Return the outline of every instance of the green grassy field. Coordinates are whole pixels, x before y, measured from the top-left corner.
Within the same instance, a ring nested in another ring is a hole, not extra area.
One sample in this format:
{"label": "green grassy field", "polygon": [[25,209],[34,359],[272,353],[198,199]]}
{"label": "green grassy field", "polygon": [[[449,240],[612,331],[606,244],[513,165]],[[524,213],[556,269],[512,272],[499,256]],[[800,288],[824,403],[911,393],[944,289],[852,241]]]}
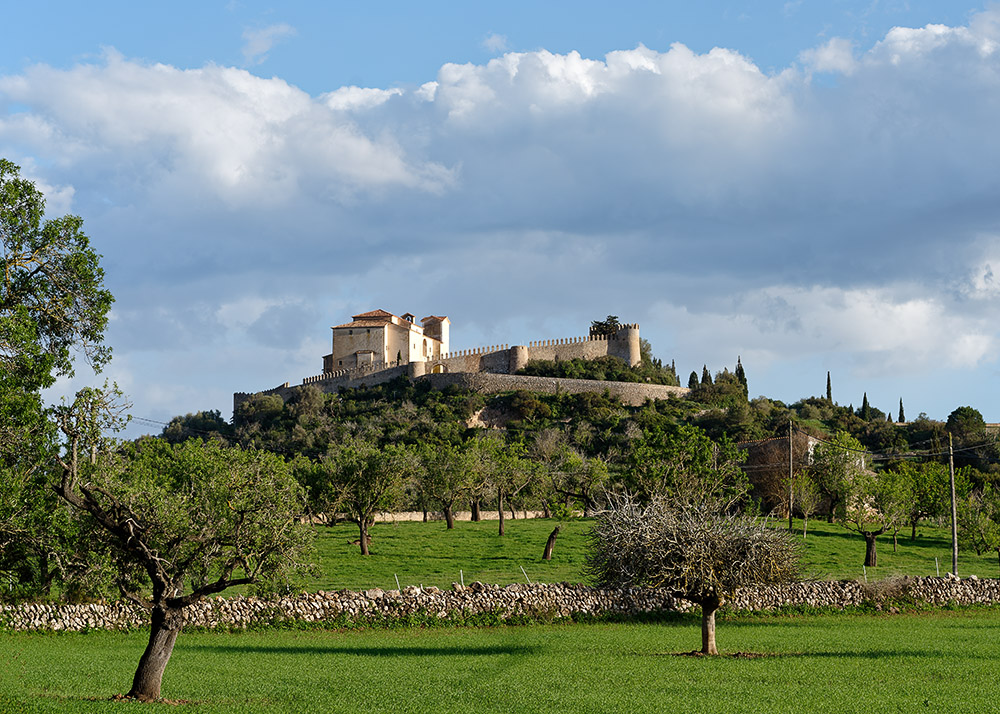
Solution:
{"label": "green grassy field", "polygon": [[[442,522],[377,523],[372,529],[371,555],[365,559],[351,541],[358,539],[357,527],[348,524],[318,528],[319,573],[306,587],[311,590],[394,588],[397,576],[401,585],[433,585],[445,588],[463,578],[466,584],[475,580],[500,584],[526,581],[521,567],[533,582],[580,582],[584,579],[583,567],[590,521],[580,519],[564,523],[551,562],[542,561],[543,545],[556,522],[542,519],[508,521],[505,537],[496,536],[497,522],[460,522],[449,532]],[[878,538],[879,568],[868,569],[868,579],[880,579],[894,575],[935,576],[935,556],[942,574],[951,569],[950,530],[923,525],[916,542],[911,544],[908,531],[899,538],[897,552],[893,552],[891,535]],[[804,550],[803,569],[805,576],[823,579],[863,579],[864,540],[840,527],[811,520]],[[1000,574],[995,553],[978,556],[973,552],[961,552],[959,574],[996,577]],[[797,537],[801,538],[801,521],[796,521]]]}
{"label": "green grassy field", "polygon": [[[720,649],[768,654],[760,658],[675,656],[698,647],[700,634],[696,619],[686,618],[669,624],[579,625],[344,632],[292,631],[181,634],[164,679],[163,696],[183,703],[178,707],[153,706],[152,711],[243,712],[764,712],[970,712],[995,710],[996,642],[1000,634],[1000,611],[993,609],[886,616],[845,615],[721,620],[718,632]],[[100,712],[151,711],[150,706],[108,701],[116,693],[126,691],[145,640],[145,633],[0,634],[0,712]]]}

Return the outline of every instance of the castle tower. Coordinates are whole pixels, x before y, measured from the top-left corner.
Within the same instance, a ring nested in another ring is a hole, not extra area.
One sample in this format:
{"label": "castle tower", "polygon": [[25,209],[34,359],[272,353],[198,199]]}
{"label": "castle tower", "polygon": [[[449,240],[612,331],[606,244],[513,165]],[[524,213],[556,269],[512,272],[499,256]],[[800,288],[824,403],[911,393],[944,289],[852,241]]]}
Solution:
{"label": "castle tower", "polygon": [[449,341],[450,321],[447,316],[437,316],[431,315],[421,319],[424,335],[438,341],[440,344],[436,352],[433,357],[440,357],[442,353],[446,353],[450,351]]}
{"label": "castle tower", "polygon": [[625,324],[620,327],[616,334],[608,340],[608,354],[620,358],[633,368],[641,363],[639,324]]}

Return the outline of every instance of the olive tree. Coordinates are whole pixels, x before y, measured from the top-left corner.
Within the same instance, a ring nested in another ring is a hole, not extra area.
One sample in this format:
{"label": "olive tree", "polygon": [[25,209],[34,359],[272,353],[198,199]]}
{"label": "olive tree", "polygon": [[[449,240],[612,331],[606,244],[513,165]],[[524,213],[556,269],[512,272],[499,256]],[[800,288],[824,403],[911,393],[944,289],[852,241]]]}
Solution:
{"label": "olive tree", "polygon": [[702,654],[717,655],[715,616],[719,607],[741,587],[791,581],[798,576],[799,550],[786,531],[768,527],[763,520],[721,509],[711,500],[689,501],[680,508],[675,500],[663,495],[656,495],[644,504],[629,496],[613,496],[607,509],[599,515],[591,535],[591,549],[587,559],[587,569],[598,585],[609,587],[651,587],[665,589],[676,597],[698,604],[702,611]]}
{"label": "olive tree", "polygon": [[156,438],[108,449],[100,433],[117,419],[115,403],[106,391],[89,389],[79,392],[73,404],[56,409],[56,420],[66,439],[65,452],[57,457],[62,476],[54,486],[59,496],[103,531],[113,556],[116,583],[122,595],[150,613],[150,638],[135,673],[129,696],[146,701],[159,698],[163,674],[184,621],[184,609],[206,597],[238,585],[287,583],[304,568],[312,531],[298,522],[305,505],[303,492],[282,457],[263,451],[224,448],[217,443],[191,440],[174,446]]}
{"label": "olive tree", "polygon": [[363,555],[369,555],[369,529],[376,513],[391,510],[401,498],[404,483],[417,469],[417,457],[401,446],[391,445],[381,448],[372,442],[357,438],[353,438],[338,446],[333,447],[321,463],[337,503],[348,512],[348,517],[358,525],[360,550]]}

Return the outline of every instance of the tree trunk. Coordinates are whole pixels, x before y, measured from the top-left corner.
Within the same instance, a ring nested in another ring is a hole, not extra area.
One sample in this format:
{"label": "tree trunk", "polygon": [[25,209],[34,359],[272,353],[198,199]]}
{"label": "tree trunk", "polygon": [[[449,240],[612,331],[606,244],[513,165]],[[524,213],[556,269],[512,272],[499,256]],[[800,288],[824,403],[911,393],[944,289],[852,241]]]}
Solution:
{"label": "tree trunk", "polygon": [[912,526],[911,535],[911,541],[915,541],[916,537],[917,519],[915,519],[911,521],[911,528]]}
{"label": "tree trunk", "polygon": [[702,612],[702,648],[701,652],[706,655],[717,655],[719,654],[716,644],[715,629],[716,631],[715,620],[716,612],[722,602],[717,598],[712,598],[701,602]]}
{"label": "tree trunk", "polygon": [[803,538],[805,539],[807,536],[807,518],[803,518]]}
{"label": "tree trunk", "polygon": [[162,676],[169,660],[177,637],[182,627],[182,610],[156,606],[152,612],[150,635],[147,646],[139,662],[128,696],[147,702],[157,700],[160,696]]}
{"label": "tree trunk", "polygon": [[474,499],[471,503],[471,521],[476,522],[481,521],[480,504],[479,499]]}
{"label": "tree trunk", "polygon": [[896,553],[897,551],[897,531],[893,531],[893,552]]}
{"label": "tree trunk", "polygon": [[877,533],[863,532],[866,544],[866,549],[864,567],[877,567],[877,562],[876,541]]}
{"label": "tree trunk", "polygon": [[505,533],[505,522],[503,502],[503,493],[498,490],[498,502],[497,506],[498,510],[499,526],[498,534],[502,537]]}
{"label": "tree trunk", "polygon": [[511,519],[513,520],[517,518],[516,513],[515,507],[513,503],[511,503],[510,506]]}
{"label": "tree trunk", "polygon": [[548,519],[552,517],[550,506],[547,500],[543,500],[542,503],[543,513],[543,517]]}
{"label": "tree trunk", "polygon": [[362,555],[366,556],[370,555],[369,550],[368,523],[366,518],[360,518],[358,521],[359,525],[360,535],[359,542]]}
{"label": "tree trunk", "polygon": [[550,534],[544,549],[543,558],[545,560],[551,560],[553,547],[562,526],[557,526]]}
{"label": "tree trunk", "polygon": [[447,526],[447,529],[454,529],[454,515],[452,509],[450,505],[444,505],[444,514]]}

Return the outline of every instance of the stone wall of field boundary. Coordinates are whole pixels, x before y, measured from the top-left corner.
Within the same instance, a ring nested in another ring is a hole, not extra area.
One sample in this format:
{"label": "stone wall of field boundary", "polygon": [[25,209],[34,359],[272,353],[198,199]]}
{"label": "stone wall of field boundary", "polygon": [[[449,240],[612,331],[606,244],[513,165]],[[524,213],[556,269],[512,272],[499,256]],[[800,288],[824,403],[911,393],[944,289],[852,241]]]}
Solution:
{"label": "stone wall of field boundary", "polygon": [[[483,614],[502,620],[525,617],[554,618],[577,616],[638,615],[663,611],[687,611],[695,607],[657,589],[603,589],[567,584],[514,584],[500,587],[475,583],[465,587],[455,584],[451,590],[410,586],[400,591],[382,590],[323,592],[273,599],[249,597],[213,598],[190,606],[185,613],[187,625],[211,628],[238,628],[284,622],[335,623],[434,618],[461,620]],[[766,611],[789,606],[801,606],[842,608],[895,600],[940,605],[994,604],[1000,602],[1000,579],[899,578],[870,585],[856,581],[812,581],[783,586],[754,587],[742,590],[726,607],[738,611]],[[0,627],[17,631],[75,631],[91,629],[131,629],[149,624],[146,612],[125,601],[72,605],[40,604],[3,605],[0,609]]]}

